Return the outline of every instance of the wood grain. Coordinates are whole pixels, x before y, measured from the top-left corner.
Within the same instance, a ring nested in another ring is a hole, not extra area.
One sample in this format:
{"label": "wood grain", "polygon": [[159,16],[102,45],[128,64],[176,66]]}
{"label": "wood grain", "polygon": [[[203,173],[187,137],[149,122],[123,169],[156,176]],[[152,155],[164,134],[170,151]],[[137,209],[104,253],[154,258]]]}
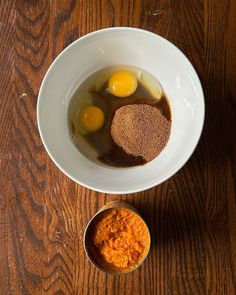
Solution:
{"label": "wood grain", "polygon": [[[232,0],[178,0],[122,0],[68,0],[43,1],[35,0],[0,0],[0,67],[1,120],[0,131],[1,140],[0,149],[1,183],[0,204],[0,294],[104,294],[108,295],[141,294],[236,294],[236,138],[235,134],[236,118],[236,2]],[[74,183],[61,173],[50,160],[42,145],[37,128],[36,113],[37,96],[42,79],[54,58],[71,42],[89,32],[110,26],[127,26],[138,27],[158,33],[174,43],[183,51],[196,68],[203,85],[206,102],[206,119],[202,137],[196,151],[186,165],[173,177],[161,185],[150,190],[135,194],[117,196],[97,193]],[[106,275],[93,267],[85,256],[82,243],[83,231],[90,217],[107,201],[121,199],[137,207],[143,214],[150,227],[152,238],[151,253],[142,267],[133,273],[125,276]]]}

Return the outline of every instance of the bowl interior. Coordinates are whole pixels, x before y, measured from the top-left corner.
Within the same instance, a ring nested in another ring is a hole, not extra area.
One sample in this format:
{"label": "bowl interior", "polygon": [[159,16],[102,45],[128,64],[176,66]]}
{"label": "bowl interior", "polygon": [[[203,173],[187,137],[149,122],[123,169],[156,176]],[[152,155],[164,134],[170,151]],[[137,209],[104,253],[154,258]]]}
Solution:
{"label": "bowl interior", "polygon": [[[199,139],[202,130],[204,118],[204,99],[201,84],[195,71],[188,59],[173,45],[163,38],[149,32],[137,29],[127,28],[111,28],[92,33],[74,42],[61,53],[50,67],[41,85],[38,102],[38,123],[41,137],[48,153],[59,168],[73,180],[85,186],[101,192],[118,193],[127,193],[140,191],[149,188],[162,182],[178,171],[191,155]],[[158,157],[151,162],[143,166],[127,168],[119,168],[100,165],[91,161],[78,151],[71,141],[67,123],[67,114],[70,98],[80,82],[84,80],[88,75],[104,67],[123,64],[140,68],[150,73],[160,81],[169,100],[172,113],[172,126],[171,135],[167,146]]]}

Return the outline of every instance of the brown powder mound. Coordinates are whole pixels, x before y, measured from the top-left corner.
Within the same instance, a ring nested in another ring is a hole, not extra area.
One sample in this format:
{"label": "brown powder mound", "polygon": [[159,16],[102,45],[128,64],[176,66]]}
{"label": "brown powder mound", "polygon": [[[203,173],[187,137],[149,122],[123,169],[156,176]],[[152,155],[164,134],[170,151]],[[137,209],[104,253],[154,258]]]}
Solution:
{"label": "brown powder mound", "polygon": [[111,133],[112,137],[116,144],[120,146],[129,154],[136,156],[142,156],[145,160],[149,162],[159,155],[166,145],[170,136],[171,122],[167,120],[157,108],[146,104],[135,104],[123,106],[117,109],[113,118],[111,129]]}

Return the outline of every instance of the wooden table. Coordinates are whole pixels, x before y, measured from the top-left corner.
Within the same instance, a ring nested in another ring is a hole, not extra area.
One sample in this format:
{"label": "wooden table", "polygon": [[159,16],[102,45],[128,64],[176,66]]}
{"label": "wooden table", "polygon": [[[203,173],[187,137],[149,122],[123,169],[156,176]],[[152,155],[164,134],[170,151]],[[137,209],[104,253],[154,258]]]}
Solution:
{"label": "wooden table", "polygon": [[[0,5],[0,116],[1,120],[0,131],[1,141],[0,148],[1,182],[0,205],[0,294],[102,294],[106,295],[139,294],[147,295],[158,294],[236,294],[236,96],[236,0],[230,0],[135,0],[101,0],[42,1],[1,0]],[[40,139],[37,126],[36,113],[37,96],[42,79],[53,60],[71,42],[91,31],[112,26],[125,26],[138,27],[155,32],[177,45],[187,56],[196,68],[204,88],[206,104],[206,119],[202,137],[194,154],[185,166],[174,176],[163,184],[142,193],[126,195],[111,195],[98,193],[77,185],[62,174],[49,158]],[[143,214],[149,224],[153,241],[149,257],[140,269],[131,274],[123,276],[106,275],[93,267],[85,256],[82,241],[84,229],[91,216],[107,201],[121,199],[136,206]]]}

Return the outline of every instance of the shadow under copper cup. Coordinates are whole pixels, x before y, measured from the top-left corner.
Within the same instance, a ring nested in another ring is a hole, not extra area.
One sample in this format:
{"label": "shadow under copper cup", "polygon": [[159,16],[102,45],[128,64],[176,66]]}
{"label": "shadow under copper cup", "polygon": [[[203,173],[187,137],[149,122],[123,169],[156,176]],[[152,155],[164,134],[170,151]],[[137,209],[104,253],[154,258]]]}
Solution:
{"label": "shadow under copper cup", "polygon": [[[90,220],[86,227],[84,234],[84,248],[87,256],[92,264],[102,271],[107,273],[114,274],[124,274],[129,273],[137,269],[144,261],[149,253],[151,242],[150,232],[146,223],[143,219],[140,213],[132,206],[122,201],[114,201],[108,203],[101,208]],[[147,231],[148,238],[147,245],[145,248],[143,257],[135,266],[127,268],[124,271],[119,268],[115,267],[110,264],[105,262],[105,261],[98,253],[96,248],[93,243],[92,239],[94,227],[99,221],[101,221],[105,214],[109,212],[109,210],[116,209],[123,209],[127,209],[136,214],[140,219],[145,226],[145,230]]]}

